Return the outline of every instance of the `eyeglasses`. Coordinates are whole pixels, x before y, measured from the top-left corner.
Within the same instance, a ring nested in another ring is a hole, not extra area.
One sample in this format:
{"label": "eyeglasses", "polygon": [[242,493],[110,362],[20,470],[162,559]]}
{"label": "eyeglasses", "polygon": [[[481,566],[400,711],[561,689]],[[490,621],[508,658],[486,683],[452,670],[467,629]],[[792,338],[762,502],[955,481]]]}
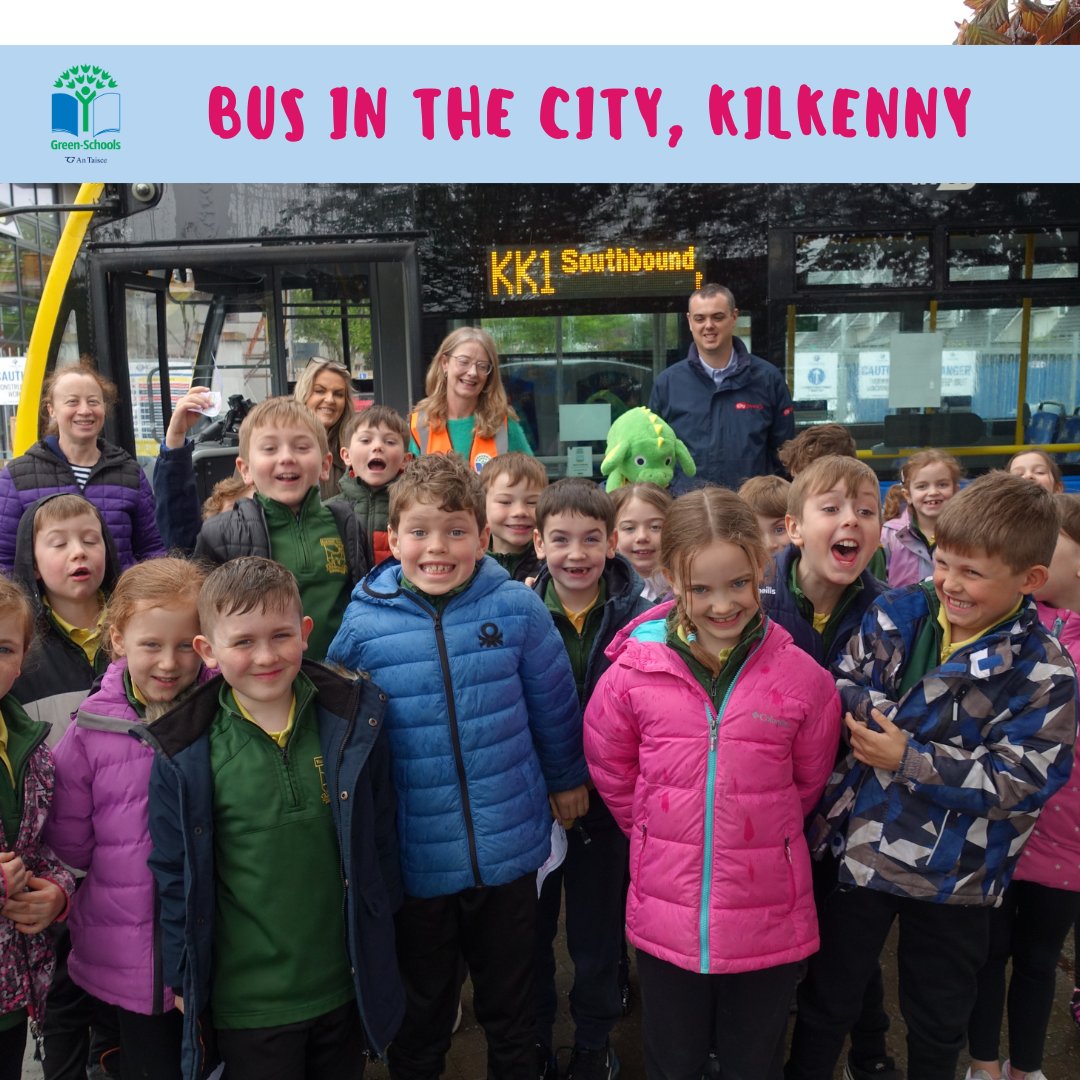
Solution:
{"label": "eyeglasses", "polygon": [[486,376],[492,372],[493,366],[491,362],[487,360],[473,360],[466,356],[453,356],[449,358],[454,364],[457,370],[464,372],[474,369],[479,375]]}

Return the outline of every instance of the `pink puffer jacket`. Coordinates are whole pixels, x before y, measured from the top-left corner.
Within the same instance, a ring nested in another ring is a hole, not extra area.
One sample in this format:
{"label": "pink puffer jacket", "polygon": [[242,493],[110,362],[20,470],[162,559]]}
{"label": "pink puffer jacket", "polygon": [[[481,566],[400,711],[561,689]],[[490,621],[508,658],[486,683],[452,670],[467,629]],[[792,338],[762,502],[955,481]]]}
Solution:
{"label": "pink puffer jacket", "polygon": [[933,559],[925,543],[916,533],[911,524],[910,508],[905,508],[899,517],[883,523],[880,543],[886,554],[887,570],[887,582],[890,589],[897,588],[924,580],[933,573]]}
{"label": "pink puffer jacket", "polygon": [[750,650],[715,717],[711,699],[680,656],[664,643],[667,603],[629,623],[607,650],[614,663],[601,679],[585,712],[584,741],[594,785],[631,841],[631,884],[627,905],[627,937],[636,947],[682,968],[700,973],[732,973],[762,969],[803,959],[819,947],[808,854],[802,823],[819,798],[837,752],[841,710],[832,677],[796,646],[783,628],[766,619],[764,636]]}
{"label": "pink puffer jacket", "polygon": [[[1042,809],[1018,862],[1013,879],[1029,881],[1053,888],[1080,892],[1080,763],[1074,759],[1073,769],[1065,785],[1054,794]],[[1055,634],[1074,660],[1080,657],[1080,614],[1066,610],[1054,609],[1038,602],[1039,617],[1043,624]]]}

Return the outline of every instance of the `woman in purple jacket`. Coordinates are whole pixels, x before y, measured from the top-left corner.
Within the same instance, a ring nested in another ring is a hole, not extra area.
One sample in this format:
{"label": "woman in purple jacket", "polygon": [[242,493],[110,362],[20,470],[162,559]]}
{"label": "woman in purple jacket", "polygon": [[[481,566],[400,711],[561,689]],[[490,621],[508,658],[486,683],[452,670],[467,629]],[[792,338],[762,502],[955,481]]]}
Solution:
{"label": "woman in purple jacket", "polygon": [[166,554],[155,520],[153,491],[140,465],[129,453],[99,438],[107,416],[117,398],[116,387],[84,359],[79,364],[56,369],[46,382],[42,393],[43,411],[49,422],[46,436],[0,471],[0,569],[9,574],[14,566],[17,525],[26,508],[43,496],[65,492],[80,494],[99,509],[115,543],[121,570],[145,559]]}
{"label": "woman in purple jacket", "polygon": [[46,835],[61,859],[87,874],[72,902],[69,924],[72,945],[67,967],[73,983],[116,1009],[125,1074],[151,1080],[180,1080],[181,1020],[170,989],[162,984],[155,915],[157,902],[154,879],[146,863],[152,847],[148,829],[148,782],[154,755],[149,745],[133,735],[160,715],[199,680],[202,665],[191,644],[199,629],[197,601],[204,574],[194,563],[166,557],[138,565],[122,575],[109,604],[105,628],[114,660],[55,749],[57,785]]}

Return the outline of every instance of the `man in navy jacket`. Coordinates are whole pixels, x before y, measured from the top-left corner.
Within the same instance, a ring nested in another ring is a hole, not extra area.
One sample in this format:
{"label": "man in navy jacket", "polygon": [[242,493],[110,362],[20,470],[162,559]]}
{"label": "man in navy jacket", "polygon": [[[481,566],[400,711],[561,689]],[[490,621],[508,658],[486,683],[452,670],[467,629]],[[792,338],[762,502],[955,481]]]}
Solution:
{"label": "man in navy jacket", "polygon": [[690,296],[688,318],[693,340],[687,358],[666,369],[656,378],[648,407],[665,419],[688,447],[697,466],[697,477],[692,482],[678,470],[670,489],[675,495],[705,483],[717,483],[736,490],[749,477],[782,472],[777,455],[778,447],[795,435],[793,406],[783,374],[773,364],[749,353],[742,340],[732,335],[739,315],[732,292],[722,285],[707,284]]}

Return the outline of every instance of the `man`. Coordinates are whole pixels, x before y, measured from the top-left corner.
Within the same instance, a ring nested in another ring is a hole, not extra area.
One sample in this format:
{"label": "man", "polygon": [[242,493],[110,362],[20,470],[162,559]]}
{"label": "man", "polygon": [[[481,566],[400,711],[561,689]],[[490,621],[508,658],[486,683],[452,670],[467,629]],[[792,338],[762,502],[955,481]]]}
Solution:
{"label": "man", "polygon": [[648,407],[665,419],[689,448],[697,466],[697,476],[692,482],[678,470],[670,488],[675,495],[710,481],[736,490],[748,477],[782,472],[776,450],[795,435],[793,407],[784,377],[774,365],[748,352],[742,340],[732,335],[739,315],[732,292],[719,284],[707,284],[690,296],[688,318],[693,340],[688,357],[662,372],[655,381]]}

